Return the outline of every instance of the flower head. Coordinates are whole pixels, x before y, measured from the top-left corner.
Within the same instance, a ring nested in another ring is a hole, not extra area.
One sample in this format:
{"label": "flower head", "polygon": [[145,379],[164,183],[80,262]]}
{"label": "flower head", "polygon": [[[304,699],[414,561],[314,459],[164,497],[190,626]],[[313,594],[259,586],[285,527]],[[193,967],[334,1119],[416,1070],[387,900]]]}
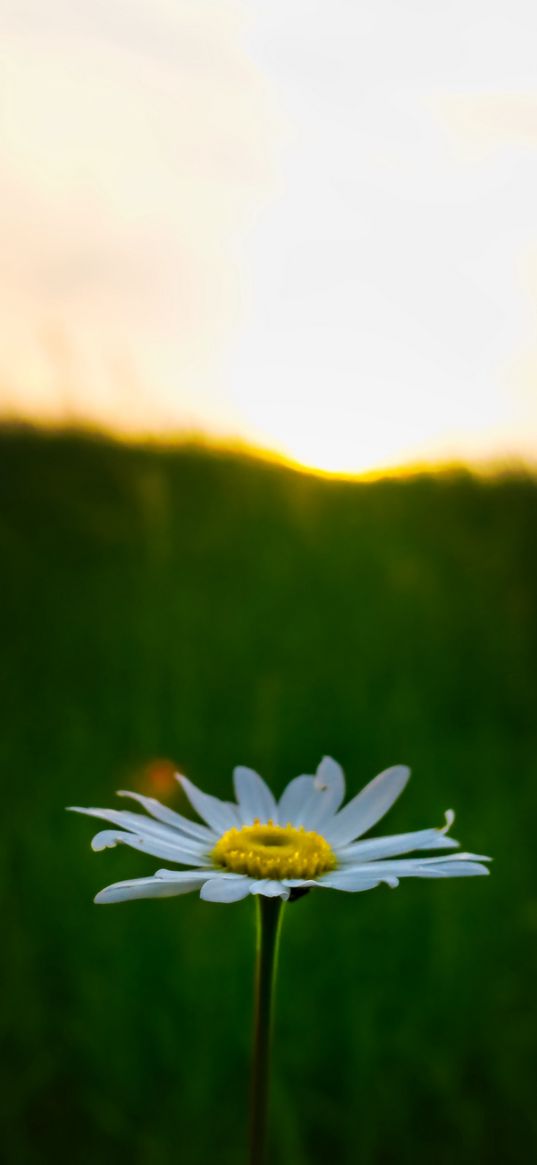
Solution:
{"label": "flower head", "polygon": [[[211,902],[233,902],[252,894],[287,899],[295,892],[316,887],[354,892],[369,890],[383,883],[396,888],[401,877],[441,878],[487,874],[486,856],[460,852],[436,857],[421,857],[421,851],[455,849],[460,844],[447,835],[455,816],[450,809],[445,814],[445,826],[389,836],[361,839],[389,810],[409,780],[410,770],[405,766],[394,766],[381,773],[344,806],[345,782],[342,769],[332,758],[323,757],[315,776],[300,775],[289,783],[278,803],[260,775],[240,765],[233,772],[236,802],[225,802],[201,791],[184,776],[177,775],[191,804],[204,824],[195,823],[154,799],[137,793],[121,791],[119,795],[135,799],[146,814],[122,810],[72,807],[73,811],[105,820],[117,828],[101,831],[93,838],[92,847],[96,851],[122,844],[181,866],[187,870],[159,869],[153,876],[116,883],[103,889],[94,899],[100,904],[149,897],[171,897],[199,889],[200,897]],[[400,857],[413,852],[412,858]]]}

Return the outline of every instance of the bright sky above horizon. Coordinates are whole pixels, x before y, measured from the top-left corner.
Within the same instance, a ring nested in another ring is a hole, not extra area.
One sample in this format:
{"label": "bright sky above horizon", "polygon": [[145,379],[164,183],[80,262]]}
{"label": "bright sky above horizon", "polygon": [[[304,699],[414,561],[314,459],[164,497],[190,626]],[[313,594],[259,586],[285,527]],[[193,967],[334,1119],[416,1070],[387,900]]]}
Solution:
{"label": "bright sky above horizon", "polygon": [[172,435],[195,431],[250,442],[323,470],[354,472],[421,461],[523,458],[537,465],[537,9],[531,0],[453,0],[449,6],[414,0],[243,0],[3,0],[0,15],[3,55],[0,97],[0,159],[3,209],[0,218],[0,415],[98,426],[131,434]]}

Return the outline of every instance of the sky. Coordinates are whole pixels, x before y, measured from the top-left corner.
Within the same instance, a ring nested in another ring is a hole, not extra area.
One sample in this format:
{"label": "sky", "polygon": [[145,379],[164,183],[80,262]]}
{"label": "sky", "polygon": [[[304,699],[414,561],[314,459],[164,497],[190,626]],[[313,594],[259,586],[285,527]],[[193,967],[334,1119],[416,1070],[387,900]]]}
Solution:
{"label": "sky", "polygon": [[128,435],[176,437],[193,432],[250,443],[321,470],[354,473],[427,461],[537,461],[537,8],[532,0],[452,0],[451,5],[408,0],[248,0],[0,0],[0,159],[2,206],[0,221],[0,415],[98,427]]}

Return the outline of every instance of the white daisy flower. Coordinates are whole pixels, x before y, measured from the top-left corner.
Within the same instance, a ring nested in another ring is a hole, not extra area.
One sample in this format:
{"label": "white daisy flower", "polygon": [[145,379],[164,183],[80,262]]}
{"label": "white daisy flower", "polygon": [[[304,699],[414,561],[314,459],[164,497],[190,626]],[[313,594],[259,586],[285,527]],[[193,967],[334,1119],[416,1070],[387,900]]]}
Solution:
{"label": "white daisy flower", "polygon": [[380,773],[344,807],[345,782],[342,769],[332,758],[324,757],[314,776],[302,775],[289,782],[278,803],[262,778],[253,770],[240,766],[233,773],[236,802],[226,802],[201,791],[184,776],[177,777],[203,825],[192,821],[154,799],[137,793],[121,791],[119,795],[135,799],[146,813],[109,809],[70,807],[75,811],[110,822],[115,828],[101,831],[93,838],[92,847],[96,851],[122,844],[180,866],[186,870],[160,869],[152,876],[116,883],[103,889],[95,898],[96,903],[111,903],[130,899],[170,897],[198,890],[202,899],[213,902],[234,902],[253,894],[286,900],[312,888],[334,889],[352,893],[368,890],[384,883],[393,888],[405,877],[438,878],[487,874],[488,857],[467,852],[422,858],[422,851],[455,849],[460,844],[447,835],[455,816],[450,809],[445,814],[445,826],[389,836],[361,839],[389,810],[409,780],[410,769],[399,764]]}

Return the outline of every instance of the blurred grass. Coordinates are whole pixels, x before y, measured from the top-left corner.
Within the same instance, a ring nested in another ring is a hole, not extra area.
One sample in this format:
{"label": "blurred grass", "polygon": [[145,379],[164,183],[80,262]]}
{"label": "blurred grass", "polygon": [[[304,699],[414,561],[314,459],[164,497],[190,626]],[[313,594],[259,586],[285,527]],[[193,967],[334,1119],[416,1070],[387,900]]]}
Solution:
{"label": "blurred grass", "polygon": [[[534,1086],[537,910],[534,827],[537,804],[536,664],[537,484],[523,475],[484,481],[463,472],[368,484],[326,481],[244,458],[189,449],[170,451],[130,448],[80,437],[5,431],[0,438],[0,544],[2,556],[1,760],[3,777],[3,904],[2,1095],[8,1120],[2,1139],[7,1160],[18,1165],[131,1161],[134,1165],[233,1165],[242,1159],[250,1030],[253,912],[251,902],[229,907],[202,904],[194,897],[97,909],[90,900],[98,888],[120,878],[152,871],[159,863],[128,851],[90,854],[91,823],[63,813],[67,803],[112,805],[118,786],[166,793],[166,769],[147,768],[154,758],[168,758],[205,788],[227,798],[234,763],[257,767],[277,790],[329,752],[343,763],[352,792],[389,764],[405,761],[414,768],[413,782],[386,822],[388,832],[436,824],[451,804],[459,811],[455,832],[465,847],[496,856],[489,880],[405,884],[363,895],[311,894],[288,909],[284,927],[276,1041],[272,1159],[284,1165],[408,1165],[535,1160],[537,1145]],[[168,802],[186,808],[170,783]]]}

